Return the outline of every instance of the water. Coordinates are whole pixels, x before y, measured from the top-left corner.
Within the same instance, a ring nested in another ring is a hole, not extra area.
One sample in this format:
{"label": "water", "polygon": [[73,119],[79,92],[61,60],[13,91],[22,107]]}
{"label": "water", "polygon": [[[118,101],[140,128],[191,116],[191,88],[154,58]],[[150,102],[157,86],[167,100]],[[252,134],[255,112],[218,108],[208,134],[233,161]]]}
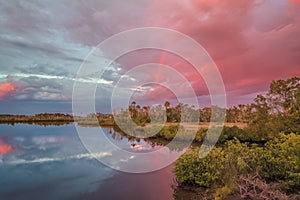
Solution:
{"label": "water", "polygon": [[[174,174],[172,172],[172,165],[155,172],[140,174],[130,174],[117,171],[103,165],[89,154],[82,145],[76,132],[74,124],[59,126],[42,126],[34,125],[18,124],[13,126],[9,125],[0,125],[0,199],[24,200],[43,199],[127,199],[141,199],[145,200],[156,199],[173,199],[175,180]],[[127,148],[133,151],[132,144],[143,148],[137,148],[136,151],[143,150],[148,151],[152,149],[162,148],[148,141],[140,140],[141,141],[130,140],[111,128],[104,128],[105,132],[110,139],[112,141],[125,149]],[[86,127],[87,132],[92,128]]]}

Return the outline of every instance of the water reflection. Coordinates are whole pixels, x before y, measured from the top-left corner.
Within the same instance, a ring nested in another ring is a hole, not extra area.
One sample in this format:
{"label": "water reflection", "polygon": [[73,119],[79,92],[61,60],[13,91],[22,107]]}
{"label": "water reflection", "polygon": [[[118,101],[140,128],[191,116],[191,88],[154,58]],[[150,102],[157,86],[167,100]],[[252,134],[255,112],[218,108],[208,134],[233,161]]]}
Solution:
{"label": "water reflection", "polygon": [[172,172],[173,165],[158,171],[144,174],[133,174],[123,173],[116,175],[109,179],[104,182],[102,182],[97,190],[93,192],[80,195],[77,199],[87,199],[91,200],[106,199],[125,199],[134,200],[138,199],[155,200],[168,200],[173,199],[173,189],[176,185],[175,177]]}
{"label": "water reflection", "polygon": [[33,122],[35,121],[30,122],[32,121],[28,121],[26,122],[0,122],[0,124],[7,125],[7,124],[12,126],[23,124],[35,125],[44,126],[61,126],[71,124],[73,124],[73,122],[69,121],[42,121],[38,122],[38,121]]}
{"label": "water reflection", "polygon": [[[107,127],[103,130],[108,134],[111,134],[112,139],[113,138],[112,142],[118,145],[115,141],[119,142],[124,139],[130,142],[132,142],[131,149],[140,150],[146,149],[148,150],[152,149],[150,147],[151,145],[153,151],[154,150],[160,149],[166,146],[167,146],[170,151],[174,151],[179,152],[185,149],[186,147],[186,141],[178,140],[174,139],[173,138],[172,143],[168,140],[162,139],[155,136],[148,138],[140,139],[127,134],[116,126],[111,126],[113,127]],[[147,148],[141,145],[143,144],[140,143],[145,143],[147,146]]]}
{"label": "water reflection", "polygon": [[6,143],[0,138],[0,155],[3,155],[8,153],[12,150],[12,146],[11,145]]}
{"label": "water reflection", "polygon": [[[4,149],[0,156],[0,199],[95,199],[173,199],[173,186],[176,185],[175,177],[171,171],[173,166],[168,167],[152,173],[140,174],[130,174],[118,172],[101,164],[93,158],[111,158],[112,152],[99,152],[92,155],[86,152],[79,139],[73,124],[61,126],[35,126],[22,124],[18,124],[14,126],[6,125],[0,125],[0,148]],[[152,151],[163,147],[163,142],[159,142],[155,139],[151,140],[137,139],[132,137],[128,137],[112,127],[104,128],[108,138],[119,146],[129,151],[139,152]],[[120,160],[120,163],[134,162],[134,156],[127,159]],[[90,128],[85,127],[87,135]],[[151,160],[147,163],[156,162],[155,160]]]}

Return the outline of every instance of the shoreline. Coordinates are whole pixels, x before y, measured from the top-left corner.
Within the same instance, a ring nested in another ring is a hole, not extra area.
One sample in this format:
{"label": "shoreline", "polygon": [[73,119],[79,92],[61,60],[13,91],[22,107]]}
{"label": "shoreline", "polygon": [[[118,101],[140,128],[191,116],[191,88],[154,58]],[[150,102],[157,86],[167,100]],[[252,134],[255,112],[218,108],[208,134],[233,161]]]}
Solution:
{"label": "shoreline", "polygon": [[[102,114],[101,116],[97,116],[97,120],[95,120],[96,115],[92,117],[88,116],[73,116],[69,114],[57,113],[52,114],[48,113],[41,113],[43,114],[27,115],[16,115],[0,114],[0,124],[35,124],[39,125],[50,124],[48,125],[55,124],[64,124],[64,123],[68,124],[77,122],[79,126],[117,126],[113,118],[113,114]],[[166,122],[164,126],[168,127],[171,126],[183,125],[187,130],[193,130],[203,128],[209,128],[210,125],[217,126],[231,127],[236,126],[242,129],[247,127],[247,123],[235,122],[237,123],[231,122],[225,122],[222,124],[214,124],[214,122],[185,123],[175,122]],[[149,127],[157,125],[157,124],[146,123],[143,127]]]}

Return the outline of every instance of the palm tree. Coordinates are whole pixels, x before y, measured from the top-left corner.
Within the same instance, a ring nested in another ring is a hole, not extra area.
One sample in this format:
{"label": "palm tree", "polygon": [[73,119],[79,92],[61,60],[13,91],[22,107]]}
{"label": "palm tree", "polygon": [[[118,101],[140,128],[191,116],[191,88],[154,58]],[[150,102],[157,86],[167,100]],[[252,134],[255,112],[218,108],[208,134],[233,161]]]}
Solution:
{"label": "palm tree", "polygon": [[166,109],[168,109],[170,106],[170,102],[168,101],[166,101],[165,104],[164,104]]}
{"label": "palm tree", "polygon": [[132,101],[131,106],[135,107],[136,103],[135,101]]}

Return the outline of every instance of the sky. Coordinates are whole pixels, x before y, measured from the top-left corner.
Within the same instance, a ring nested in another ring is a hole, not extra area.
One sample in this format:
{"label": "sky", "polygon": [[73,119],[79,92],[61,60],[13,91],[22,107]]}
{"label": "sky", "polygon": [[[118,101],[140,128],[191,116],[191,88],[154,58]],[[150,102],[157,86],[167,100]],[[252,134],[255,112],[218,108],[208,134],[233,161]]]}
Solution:
{"label": "sky", "polygon": [[[289,78],[295,76],[300,76],[300,0],[246,0],[242,1],[228,0],[137,0],[129,1],[79,0],[41,1],[33,0],[23,1],[19,0],[11,1],[0,0],[0,113],[29,114],[44,112],[72,112],[72,94],[77,72],[88,54],[101,42],[113,35],[133,28],[150,27],[169,28],[185,34],[195,40],[204,47],[215,63],[223,79],[226,91],[228,107],[239,104],[250,103],[257,94],[266,92],[272,80]],[[85,77],[79,81],[86,83],[97,84],[96,105],[97,111],[106,112],[111,112],[110,105],[111,92],[121,76],[134,66],[152,62],[168,65],[177,70],[190,82],[203,107],[209,104],[209,94],[203,78],[193,70],[192,66],[181,58],[168,52],[146,49],[128,53],[117,59],[105,72],[101,78],[93,77]],[[142,86],[142,92],[136,91],[132,98],[137,100],[140,104],[151,104],[168,100],[176,103],[174,93],[159,85]],[[156,69],[140,75],[139,79],[156,80],[167,80],[171,83],[177,84],[182,96],[186,90],[178,83],[174,77],[169,77]],[[165,42],[174,42],[166,37]],[[106,62],[103,51],[103,61],[100,65]]]}

